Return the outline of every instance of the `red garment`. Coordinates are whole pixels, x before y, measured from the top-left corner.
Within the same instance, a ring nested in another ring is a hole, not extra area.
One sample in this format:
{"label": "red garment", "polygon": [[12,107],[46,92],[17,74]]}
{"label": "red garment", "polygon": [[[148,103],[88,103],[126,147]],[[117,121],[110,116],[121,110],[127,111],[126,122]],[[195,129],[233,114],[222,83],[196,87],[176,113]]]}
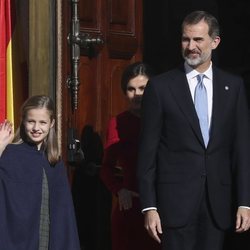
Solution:
{"label": "red garment", "polygon": [[103,164],[101,170],[101,178],[113,195],[112,213],[111,217],[112,223],[112,250],[139,250],[137,249],[149,250],[160,249],[160,245],[149,236],[144,227],[144,220],[139,202],[139,198],[133,198],[133,206],[131,209],[124,211],[120,211],[117,197],[117,193],[120,189],[125,188],[131,191],[137,192],[136,174],[136,170],[138,147],[138,143],[140,128],[140,118],[127,111],[126,111],[111,119],[108,127],[104,158]]}

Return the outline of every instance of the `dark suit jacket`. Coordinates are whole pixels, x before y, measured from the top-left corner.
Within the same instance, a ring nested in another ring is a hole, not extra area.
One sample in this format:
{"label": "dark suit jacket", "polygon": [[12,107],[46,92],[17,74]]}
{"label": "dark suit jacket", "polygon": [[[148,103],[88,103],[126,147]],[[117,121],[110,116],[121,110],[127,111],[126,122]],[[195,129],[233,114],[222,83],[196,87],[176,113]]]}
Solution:
{"label": "dark suit jacket", "polygon": [[208,195],[214,217],[218,225],[224,230],[231,225],[232,205],[233,200],[232,193],[233,186],[235,182],[236,206],[250,206],[249,139],[248,110],[243,81],[238,77],[213,67],[213,103],[211,123],[210,138],[207,149],[204,145],[197,116],[183,67],[181,67],[153,78],[148,84],[144,93],[142,109],[142,128],[138,164],[138,179],[142,208],[157,207],[163,225],[178,227],[187,224],[192,213],[197,206],[204,188],[204,182],[207,182]]}

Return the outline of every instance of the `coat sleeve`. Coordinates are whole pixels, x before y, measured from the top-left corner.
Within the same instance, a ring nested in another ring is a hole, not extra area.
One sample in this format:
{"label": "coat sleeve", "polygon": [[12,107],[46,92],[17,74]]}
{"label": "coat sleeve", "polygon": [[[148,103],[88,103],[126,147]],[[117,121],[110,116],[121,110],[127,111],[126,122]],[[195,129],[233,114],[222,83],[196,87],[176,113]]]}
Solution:
{"label": "coat sleeve", "polygon": [[149,81],[145,90],[142,103],[142,127],[140,137],[138,158],[137,175],[139,190],[140,197],[142,209],[149,207],[157,207],[156,194],[155,186],[156,172],[157,151],[161,135],[162,121],[162,110],[159,97],[155,89],[155,85]]}

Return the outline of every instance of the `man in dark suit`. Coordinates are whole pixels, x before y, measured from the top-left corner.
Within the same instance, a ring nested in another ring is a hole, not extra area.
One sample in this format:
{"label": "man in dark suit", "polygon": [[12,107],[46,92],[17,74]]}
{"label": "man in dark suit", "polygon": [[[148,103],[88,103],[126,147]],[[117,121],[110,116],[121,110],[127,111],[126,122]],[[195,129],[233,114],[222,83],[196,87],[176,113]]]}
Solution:
{"label": "man in dark suit", "polygon": [[217,19],[205,11],[196,11],[189,14],[184,20],[182,26],[182,53],[185,61],[184,66],[155,77],[150,80],[144,93],[142,109],[142,131],[139,151],[138,168],[138,177],[141,203],[145,217],[145,226],[151,236],[162,244],[163,250],[222,250],[224,231],[234,225],[236,232],[244,232],[250,228],[250,164],[248,110],[243,81],[240,77],[224,72],[211,63],[211,53],[220,44],[219,27]]}

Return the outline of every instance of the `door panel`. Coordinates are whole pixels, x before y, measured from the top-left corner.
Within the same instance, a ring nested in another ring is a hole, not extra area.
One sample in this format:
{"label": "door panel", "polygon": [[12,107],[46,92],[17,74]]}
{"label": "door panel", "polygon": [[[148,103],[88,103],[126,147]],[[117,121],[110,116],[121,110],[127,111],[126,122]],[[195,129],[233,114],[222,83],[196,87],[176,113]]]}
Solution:
{"label": "door panel", "polygon": [[109,54],[111,58],[118,58],[129,59],[135,55],[137,51],[139,43],[138,38],[137,40],[136,34],[137,30],[135,25],[136,25],[135,17],[137,17],[132,13],[135,13],[136,2],[133,0],[126,1],[126,4],[124,4],[124,1],[120,0],[118,1],[114,0],[109,2],[109,14],[107,31],[108,43],[107,45]]}
{"label": "door panel", "polygon": [[[80,85],[79,90],[78,109],[72,113],[70,102],[70,92],[66,85],[63,91],[63,95],[65,102],[63,102],[63,124],[66,124],[65,129],[68,127],[76,127],[79,138],[84,125],[91,125],[95,129],[104,141],[105,139],[106,128],[109,119],[126,108],[126,101],[120,89],[120,81],[122,72],[127,65],[142,58],[142,17],[142,4],[141,0],[130,0],[126,1],[120,0],[80,0],[79,6],[80,32],[88,33],[93,37],[101,36],[104,41],[104,45],[91,46],[90,49],[81,49],[81,54],[79,68]],[[70,75],[70,59],[69,48],[64,48],[67,52],[66,59],[65,75]],[[65,5],[65,12],[67,9],[68,23],[70,23],[70,14]],[[69,33],[70,24],[65,32]],[[66,136],[62,140],[67,141]],[[69,1],[65,4],[69,5]],[[64,46],[68,46],[66,42]]]}

